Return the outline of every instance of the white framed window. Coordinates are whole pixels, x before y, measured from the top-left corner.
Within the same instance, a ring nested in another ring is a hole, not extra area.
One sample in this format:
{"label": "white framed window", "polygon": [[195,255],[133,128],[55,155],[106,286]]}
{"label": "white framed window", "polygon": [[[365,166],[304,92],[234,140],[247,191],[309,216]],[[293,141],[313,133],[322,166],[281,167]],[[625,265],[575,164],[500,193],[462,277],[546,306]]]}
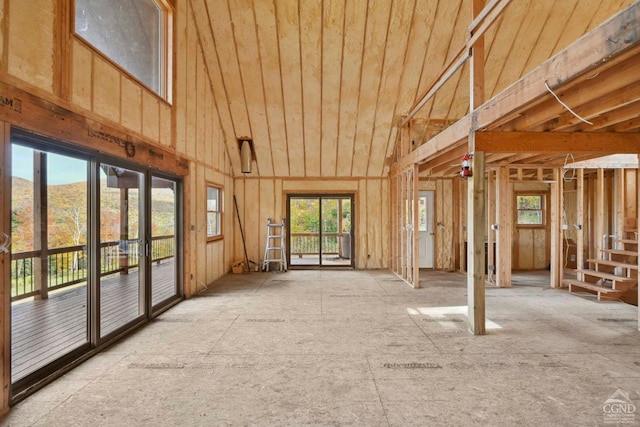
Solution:
{"label": "white framed window", "polygon": [[223,206],[223,192],[221,187],[211,184],[207,184],[207,240],[213,240],[218,239],[223,237],[222,230]]}
{"label": "white framed window", "polygon": [[544,194],[520,194],[516,196],[517,221],[517,225],[522,226],[544,226],[546,216],[545,212],[546,198]]}
{"label": "white framed window", "polygon": [[74,34],[80,38],[127,72],[148,88],[166,100],[169,96],[169,86],[171,10],[163,0],[123,0],[115,2],[111,0],[74,0]]}

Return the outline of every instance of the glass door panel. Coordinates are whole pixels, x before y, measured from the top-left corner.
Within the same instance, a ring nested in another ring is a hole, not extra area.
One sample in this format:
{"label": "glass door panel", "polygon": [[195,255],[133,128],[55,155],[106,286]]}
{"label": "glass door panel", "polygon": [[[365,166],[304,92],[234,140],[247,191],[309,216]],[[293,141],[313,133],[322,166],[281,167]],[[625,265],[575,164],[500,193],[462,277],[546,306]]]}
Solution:
{"label": "glass door panel", "polygon": [[350,198],[330,197],[321,197],[322,205],[321,219],[322,221],[322,265],[347,266],[351,264],[351,241]]}
{"label": "glass door panel", "polygon": [[290,214],[290,245],[290,266],[301,265],[307,266],[314,265],[320,265],[320,199],[317,197],[291,197],[289,206]]}
{"label": "glass door panel", "polygon": [[151,192],[151,266],[150,271],[152,295],[152,307],[174,297],[178,294],[177,281],[177,264],[175,255],[177,242],[177,185],[175,181],[153,176]]}
{"label": "glass door panel", "polygon": [[29,376],[45,366],[58,361],[89,342],[87,277],[88,273],[87,253],[88,161],[77,158],[43,151],[13,142],[12,146],[11,211],[11,279],[11,378],[13,390],[18,390]]}
{"label": "glass door panel", "polygon": [[140,221],[143,203],[143,196],[140,191],[144,182],[144,175],[136,171],[110,165],[102,164],[99,169],[99,198],[100,232],[99,256],[100,272],[100,336],[103,337],[143,315],[145,311],[144,287],[142,283],[141,266],[144,259],[139,249],[144,248],[141,237],[143,230]]}
{"label": "glass door panel", "polygon": [[289,196],[289,209],[290,227],[289,231],[290,261],[290,266],[353,266],[352,253],[352,196],[310,195],[312,196]]}

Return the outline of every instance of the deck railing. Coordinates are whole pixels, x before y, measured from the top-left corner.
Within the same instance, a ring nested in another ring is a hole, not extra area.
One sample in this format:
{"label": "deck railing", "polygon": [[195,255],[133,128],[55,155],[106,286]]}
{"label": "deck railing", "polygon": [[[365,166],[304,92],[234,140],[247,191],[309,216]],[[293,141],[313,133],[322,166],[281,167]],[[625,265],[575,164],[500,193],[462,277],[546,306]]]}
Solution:
{"label": "deck railing", "polygon": [[[320,235],[317,233],[291,233],[291,238],[290,249],[291,255],[296,255],[298,256],[316,254],[320,253]],[[339,254],[340,242],[342,235],[341,233],[323,233],[322,238],[322,250],[323,254]]]}
{"label": "deck railing", "polygon": [[[37,283],[45,277],[47,292],[87,281],[88,267],[87,249],[85,245],[74,246],[50,249],[46,252],[46,272],[42,272],[42,251],[31,251],[11,254],[11,297],[12,301],[37,295],[41,293]],[[138,267],[139,243],[138,239],[103,242],[100,246],[101,276],[119,272],[126,273],[130,268]],[[151,257],[153,263],[175,256],[175,239],[173,235],[153,236],[151,244]]]}

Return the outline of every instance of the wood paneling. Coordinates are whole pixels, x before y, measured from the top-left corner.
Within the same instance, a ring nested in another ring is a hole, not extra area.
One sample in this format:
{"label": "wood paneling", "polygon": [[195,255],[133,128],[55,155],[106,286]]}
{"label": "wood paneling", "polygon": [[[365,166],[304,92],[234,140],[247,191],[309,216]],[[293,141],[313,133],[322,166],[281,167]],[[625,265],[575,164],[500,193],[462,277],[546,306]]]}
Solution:
{"label": "wood paneling", "polygon": [[[143,133],[157,140],[157,132],[152,136],[143,131],[143,99],[142,101],[143,92],[141,87],[130,79],[123,79],[121,88],[122,110],[122,125],[127,128],[139,133]],[[153,121],[149,114],[150,107],[145,108],[145,118],[144,122],[147,128],[150,126],[157,125],[158,120]]]}
{"label": "wood paneling", "polygon": [[92,52],[82,44],[74,40],[72,46],[72,59],[73,63],[72,68],[72,103],[87,110],[92,110]]}
{"label": "wood paneling", "polygon": [[5,66],[9,74],[16,76],[49,93],[54,93],[54,56],[57,48],[54,44],[56,31],[55,24],[56,2],[52,0],[46,0],[38,2],[11,1],[8,14],[4,17],[7,24],[5,37],[8,39],[7,62]]}
{"label": "wood paneling", "polygon": [[98,56],[94,54],[93,59],[93,71],[92,92],[93,104],[92,102],[93,111],[98,111],[100,115],[115,123],[119,123],[121,116],[121,96],[120,82],[121,74],[112,64]]}
{"label": "wood paneling", "polygon": [[[238,155],[235,140],[243,136],[251,136],[255,142],[259,176],[294,177],[382,177],[389,172],[388,159],[396,142],[394,124],[397,116],[406,114],[418,96],[434,82],[442,66],[465,42],[471,17],[471,2],[463,0],[440,2],[421,2],[414,0],[397,0],[393,2],[362,2],[357,0],[312,2],[278,0],[272,3],[262,1],[190,0],[214,92],[214,97],[233,163],[237,164]],[[486,33],[486,97],[493,96],[586,32],[629,4],[630,0],[599,2],[595,0],[538,2],[526,0],[510,3],[499,22]],[[468,112],[468,69],[465,65],[419,113],[419,118],[453,123]]]}
{"label": "wood paneling", "polygon": [[[390,252],[388,247],[390,238],[389,221],[389,185],[387,179],[333,180],[329,181],[318,179],[292,179],[252,178],[244,179],[235,179],[233,187],[239,203],[239,208],[246,240],[249,259],[259,263],[263,260],[266,234],[266,220],[270,217],[277,221],[285,216],[287,194],[308,194],[312,193],[355,194],[354,227],[356,231],[355,256],[356,268],[388,268]],[[243,248],[239,230],[236,224],[235,237],[234,259],[239,260],[244,258]],[[375,205],[377,209],[369,209]]]}

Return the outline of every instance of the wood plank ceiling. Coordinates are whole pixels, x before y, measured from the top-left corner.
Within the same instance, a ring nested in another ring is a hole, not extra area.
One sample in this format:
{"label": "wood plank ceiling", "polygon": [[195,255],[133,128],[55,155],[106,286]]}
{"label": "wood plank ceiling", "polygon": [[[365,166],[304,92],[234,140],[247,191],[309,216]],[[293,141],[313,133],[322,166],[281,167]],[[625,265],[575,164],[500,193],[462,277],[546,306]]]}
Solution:
{"label": "wood plank ceiling", "polygon": [[[379,177],[387,175],[396,140],[395,124],[399,117],[407,113],[416,99],[432,84],[449,58],[462,46],[471,17],[471,0],[189,0],[211,82],[220,119],[236,174],[240,174],[237,139],[253,139],[256,162],[251,176],[274,177]],[[490,98],[635,0],[514,0],[486,36],[486,98]],[[412,139],[417,146],[468,113],[468,71],[466,65],[418,114],[413,123]],[[561,120],[565,128],[579,130],[580,125],[565,115]],[[511,129],[519,128],[515,118],[502,126]],[[524,129],[544,128],[546,124],[537,122]],[[539,104],[541,109],[558,106]],[[638,110],[634,103],[627,111]]]}

